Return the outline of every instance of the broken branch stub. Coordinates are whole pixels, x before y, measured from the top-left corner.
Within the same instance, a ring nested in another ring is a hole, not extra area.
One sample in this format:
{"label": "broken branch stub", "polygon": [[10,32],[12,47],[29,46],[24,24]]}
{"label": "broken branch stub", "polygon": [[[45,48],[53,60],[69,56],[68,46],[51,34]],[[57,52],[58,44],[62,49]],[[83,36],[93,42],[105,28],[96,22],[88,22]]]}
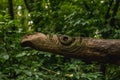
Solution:
{"label": "broken branch stub", "polygon": [[34,49],[47,52],[51,52],[52,53],[61,55],[73,58],[77,58],[87,62],[94,61],[96,61],[100,63],[104,63],[119,64],[120,58],[120,40],[116,40],[102,39],[83,38],[81,37],[72,37],[65,35],[55,35],[57,34],[51,35],[46,35],[42,33],[34,33],[36,34],[26,35],[24,36],[21,41],[21,46],[24,47],[30,47]]}

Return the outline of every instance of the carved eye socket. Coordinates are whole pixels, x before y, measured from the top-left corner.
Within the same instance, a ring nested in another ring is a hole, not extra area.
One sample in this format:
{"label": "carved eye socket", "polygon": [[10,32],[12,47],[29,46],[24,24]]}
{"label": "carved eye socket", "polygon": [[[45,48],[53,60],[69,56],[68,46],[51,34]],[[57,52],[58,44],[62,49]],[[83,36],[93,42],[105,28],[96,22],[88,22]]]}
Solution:
{"label": "carved eye socket", "polygon": [[67,36],[63,36],[63,41],[67,41],[68,39],[68,37]]}
{"label": "carved eye socket", "polygon": [[60,42],[64,45],[71,45],[71,43],[73,43],[75,39],[71,37],[64,35],[60,35],[59,38]]}

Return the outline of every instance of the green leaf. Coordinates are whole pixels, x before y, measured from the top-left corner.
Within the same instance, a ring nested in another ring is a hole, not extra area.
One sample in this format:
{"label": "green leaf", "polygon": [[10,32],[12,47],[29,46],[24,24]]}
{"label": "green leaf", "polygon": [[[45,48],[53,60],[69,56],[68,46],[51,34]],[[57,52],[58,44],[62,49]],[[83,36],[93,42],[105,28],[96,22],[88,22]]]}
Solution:
{"label": "green leaf", "polygon": [[10,59],[9,58],[9,54],[8,56],[7,54],[2,57],[6,60]]}

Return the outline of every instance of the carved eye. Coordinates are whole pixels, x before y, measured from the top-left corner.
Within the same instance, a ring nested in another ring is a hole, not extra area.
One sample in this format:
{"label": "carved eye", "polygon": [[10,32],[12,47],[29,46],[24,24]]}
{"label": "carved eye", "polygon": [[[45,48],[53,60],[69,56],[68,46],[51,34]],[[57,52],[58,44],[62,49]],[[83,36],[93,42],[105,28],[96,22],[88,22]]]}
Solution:
{"label": "carved eye", "polygon": [[68,36],[63,36],[63,41],[68,41]]}
{"label": "carved eye", "polygon": [[60,35],[59,38],[60,42],[64,45],[69,45],[74,42],[75,39],[71,37],[64,35]]}

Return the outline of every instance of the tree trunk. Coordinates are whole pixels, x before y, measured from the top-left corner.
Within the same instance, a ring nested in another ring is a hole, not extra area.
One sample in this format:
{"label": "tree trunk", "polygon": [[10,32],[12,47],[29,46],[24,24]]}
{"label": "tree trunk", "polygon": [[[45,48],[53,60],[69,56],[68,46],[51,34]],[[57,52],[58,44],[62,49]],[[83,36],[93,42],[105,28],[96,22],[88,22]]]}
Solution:
{"label": "tree trunk", "polygon": [[13,5],[13,1],[12,0],[8,0],[8,6],[10,18],[12,21],[14,18],[14,14]]}
{"label": "tree trunk", "polygon": [[118,0],[116,0],[115,5],[113,9],[113,12],[112,17],[110,21],[110,25],[113,26],[115,26],[115,15],[116,17],[120,4],[119,6],[120,1]]}
{"label": "tree trunk", "polygon": [[109,17],[110,19],[110,10],[112,7],[112,3],[113,5],[114,0],[109,0],[109,3],[107,11],[105,15],[105,20],[104,24],[105,26],[108,22]]}
{"label": "tree trunk", "polygon": [[40,33],[34,33],[36,34],[25,35],[22,40],[21,43],[22,46],[25,47],[29,47],[39,50],[53,53],[73,58],[77,58],[82,60],[86,62],[96,61],[100,63],[106,63],[115,64],[119,64],[120,54],[120,40],[116,40],[102,39],[83,38],[81,37],[72,37],[65,35],[47,35]]}

